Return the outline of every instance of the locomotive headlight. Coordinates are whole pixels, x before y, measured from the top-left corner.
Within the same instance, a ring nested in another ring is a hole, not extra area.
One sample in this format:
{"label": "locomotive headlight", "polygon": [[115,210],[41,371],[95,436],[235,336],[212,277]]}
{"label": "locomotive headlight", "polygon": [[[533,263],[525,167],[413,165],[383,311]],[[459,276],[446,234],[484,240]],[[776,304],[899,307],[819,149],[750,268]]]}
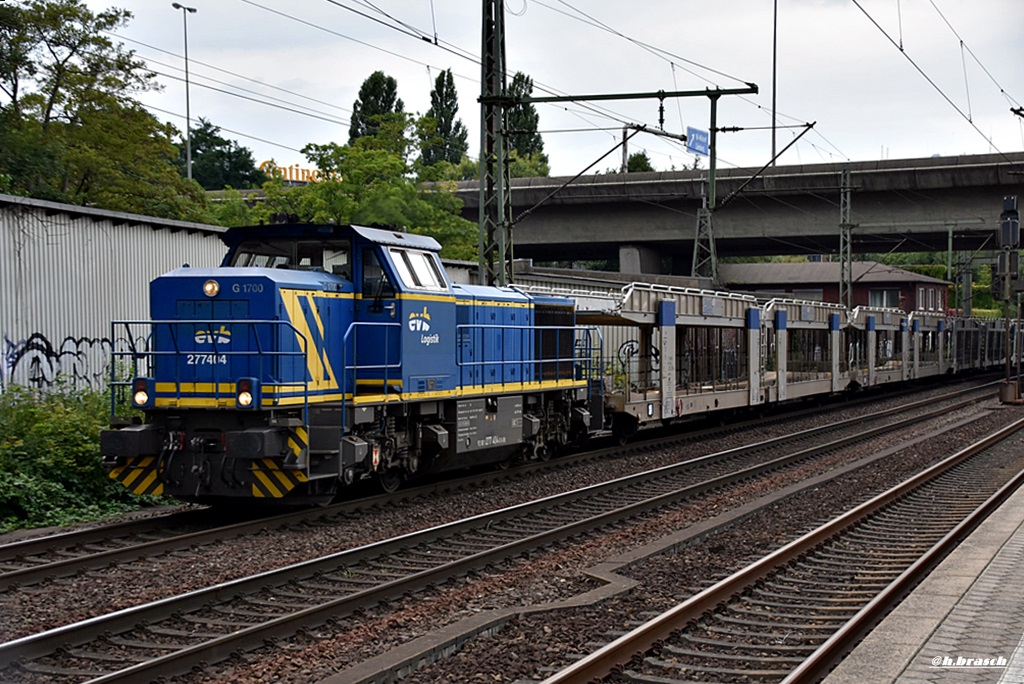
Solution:
{"label": "locomotive headlight", "polygon": [[147,408],[152,406],[152,397],[150,393],[151,378],[137,377],[132,382],[132,405],[138,408]]}
{"label": "locomotive headlight", "polygon": [[236,407],[240,409],[252,409],[257,407],[260,402],[260,384],[258,380],[254,378],[239,378],[236,384]]}
{"label": "locomotive headlight", "polygon": [[203,285],[203,291],[206,296],[210,297],[214,297],[218,295],[220,291],[219,283],[215,280],[210,280],[206,281]]}

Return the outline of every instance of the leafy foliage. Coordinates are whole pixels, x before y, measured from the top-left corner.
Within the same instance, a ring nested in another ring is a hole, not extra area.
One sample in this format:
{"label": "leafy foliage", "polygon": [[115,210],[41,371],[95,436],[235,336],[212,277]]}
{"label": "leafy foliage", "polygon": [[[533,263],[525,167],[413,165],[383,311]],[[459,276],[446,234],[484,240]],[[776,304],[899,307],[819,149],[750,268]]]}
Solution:
{"label": "leafy foliage", "polygon": [[627,160],[627,172],[631,173],[644,172],[653,172],[655,170],[646,151],[631,153]]}
{"label": "leafy foliage", "polygon": [[468,132],[462,122],[457,118],[458,110],[458,98],[451,70],[449,69],[438,75],[434,88],[431,92],[431,106],[426,114],[427,118],[433,120],[435,126],[431,134],[423,139],[421,143],[422,154],[421,161],[424,166],[432,166],[442,161],[458,165],[469,149],[468,140]]}
{"label": "leafy foliage", "polygon": [[165,127],[132,98],[135,93],[156,88],[155,75],[129,50],[109,39],[109,33],[126,24],[132,15],[127,10],[111,9],[94,14],[81,0],[21,0],[0,5],[0,90],[7,101],[0,106],[0,173],[9,192],[37,198],[187,220],[205,220],[210,217],[200,188],[180,178],[171,163],[178,154]]}
{"label": "leafy foliage", "polygon": [[248,226],[253,224],[253,213],[249,204],[238,190],[230,187],[224,190],[221,195],[221,200],[213,205],[212,209],[217,224],[226,227]]}
{"label": "leafy foliage", "polygon": [[[509,110],[507,118],[507,127],[509,131],[509,142],[511,149],[516,151],[522,157],[528,157],[532,155],[540,155],[547,163],[547,158],[543,154],[543,141],[538,131],[539,117],[535,107],[531,104],[520,104],[512,106]],[[533,88],[533,80],[522,72],[516,72],[508,88],[508,93],[511,98],[521,98],[531,96]]]}
{"label": "leafy foliage", "polygon": [[[441,162],[428,169],[424,169],[422,173],[425,180],[478,180],[480,176],[480,168],[478,163],[464,156],[458,165]],[[546,177],[550,175],[550,167],[547,156],[542,154],[534,154],[522,156],[513,149],[509,158],[509,174],[511,178]]]}
{"label": "leafy foliage", "polygon": [[[267,175],[257,167],[250,150],[237,144],[237,142],[223,138],[220,134],[220,128],[200,117],[198,126],[191,131],[192,178],[207,190],[221,190],[227,187],[240,188],[257,188],[269,179]],[[174,161],[180,175],[187,176],[186,161],[187,153],[186,142],[183,138],[178,141],[179,154]]]}
{"label": "leafy foliage", "polygon": [[443,247],[443,257],[457,259],[475,259],[477,251],[476,225],[460,217],[461,203],[454,194],[454,185],[435,182],[447,180],[434,171],[438,168],[453,168],[446,161],[424,170],[422,176],[414,175],[420,163],[414,157],[423,127],[430,124],[406,114],[394,114],[382,119],[378,133],[360,137],[353,144],[342,146],[333,143],[309,145],[302,151],[321,173],[322,180],[304,186],[288,187],[275,178],[263,185],[265,200],[250,209],[238,193],[228,193],[217,211],[222,218],[252,224],[270,221],[274,215],[283,213],[296,216],[298,221],[349,223],[368,225],[387,225],[436,238]]}
{"label": "leafy foliage", "polygon": [[0,397],[0,531],[23,527],[65,524],[138,507],[141,500],[110,480],[101,467],[99,453],[99,432],[106,424],[109,414],[109,397],[95,391],[66,388],[41,394],[19,386],[10,386]]}
{"label": "leafy foliage", "polygon": [[349,144],[353,143],[362,136],[376,135],[384,120],[388,115],[404,113],[404,103],[397,96],[397,81],[392,77],[386,75],[381,71],[375,71],[365,80],[360,89],[357,100],[353,103],[353,113],[351,118]]}

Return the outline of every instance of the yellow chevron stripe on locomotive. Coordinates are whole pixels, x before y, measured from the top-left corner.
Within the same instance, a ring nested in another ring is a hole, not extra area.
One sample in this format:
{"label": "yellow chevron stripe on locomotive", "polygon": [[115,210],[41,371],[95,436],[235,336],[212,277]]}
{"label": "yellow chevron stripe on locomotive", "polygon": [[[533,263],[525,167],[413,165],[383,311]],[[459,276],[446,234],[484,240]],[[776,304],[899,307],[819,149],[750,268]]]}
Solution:
{"label": "yellow chevron stripe on locomotive", "polygon": [[252,462],[250,471],[255,478],[250,488],[253,498],[282,498],[298,486],[306,483],[308,479],[305,472],[301,470],[284,470],[276,459],[266,458]]}
{"label": "yellow chevron stripe on locomotive", "polygon": [[[283,468],[279,458],[263,458],[251,461],[250,471],[254,479],[251,485],[251,493],[254,498],[282,498],[299,486],[309,481],[305,470]],[[288,460],[293,463],[304,463],[308,444],[308,429],[301,427],[295,427],[289,431],[287,442],[291,455]]]}
{"label": "yellow chevron stripe on locomotive", "polygon": [[148,495],[159,496],[164,493],[164,484],[160,477],[158,459],[154,456],[140,456],[127,459],[125,465],[113,468],[108,474],[110,478],[119,482],[125,487],[137,495]]}

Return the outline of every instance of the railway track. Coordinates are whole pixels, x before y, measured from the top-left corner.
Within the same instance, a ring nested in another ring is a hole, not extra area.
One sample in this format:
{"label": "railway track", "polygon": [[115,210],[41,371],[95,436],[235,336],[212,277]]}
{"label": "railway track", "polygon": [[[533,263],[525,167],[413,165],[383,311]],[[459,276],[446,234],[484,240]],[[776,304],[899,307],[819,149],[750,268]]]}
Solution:
{"label": "railway track", "polygon": [[[569,456],[554,463],[529,463],[511,472],[478,474],[457,480],[430,484],[408,489],[392,495],[369,496],[320,509],[301,510],[272,516],[260,516],[225,525],[222,514],[205,509],[192,510],[140,520],[90,528],[0,545],[0,592],[86,571],[241,537],[266,529],[279,529],[321,521],[339,520],[375,506],[425,496],[447,488],[483,485],[502,478],[522,477],[551,468],[568,466],[621,453],[624,447],[615,446]],[[766,420],[743,422],[726,428],[718,426],[690,433],[651,437],[632,449],[651,449],[701,440],[728,431],[736,431],[766,425]],[[995,383],[968,387],[921,402],[915,402],[902,409],[878,413],[876,420],[903,410],[913,410],[933,402],[950,401],[973,396],[981,398],[994,392]],[[793,413],[768,419],[775,422],[793,419]]]}
{"label": "railway track", "polygon": [[[906,426],[908,419],[894,410],[871,419],[885,423],[867,431],[862,419],[785,437],[472,518],[216,586],[0,644],[0,662],[17,664],[0,672],[4,681],[150,681],[156,675],[186,671],[199,662],[216,662],[235,652],[357,610],[389,597],[398,596],[526,551],[598,529],[739,481],[784,468],[858,440],[875,438]],[[950,405],[925,411],[922,401],[912,407],[920,421],[950,412]],[[976,398],[960,398],[959,405],[971,404]],[[849,433],[837,438],[836,431]]]}
{"label": "railway track", "polygon": [[643,624],[545,680],[544,684],[573,684],[596,681],[660,683],[703,681],[811,683],[821,677],[965,536],[1024,482],[1019,455],[1002,444],[1024,427],[1024,420],[1019,420],[776,551]]}

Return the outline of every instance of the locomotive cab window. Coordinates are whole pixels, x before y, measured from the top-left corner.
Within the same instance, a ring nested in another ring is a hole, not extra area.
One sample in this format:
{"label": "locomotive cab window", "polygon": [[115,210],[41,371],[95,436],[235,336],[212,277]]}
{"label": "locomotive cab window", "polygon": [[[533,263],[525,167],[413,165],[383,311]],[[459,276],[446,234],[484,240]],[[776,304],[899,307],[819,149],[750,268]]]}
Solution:
{"label": "locomotive cab window", "polygon": [[350,260],[350,251],[347,244],[343,245],[329,245],[324,248],[323,253],[323,266],[324,270],[335,275],[338,275],[350,280],[352,276],[352,268]]}
{"label": "locomotive cab window", "polygon": [[390,298],[395,296],[395,291],[386,271],[382,267],[374,250],[368,248],[363,250],[362,265],[362,292],[364,297],[371,297],[377,299],[386,297]]}
{"label": "locomotive cab window", "polygon": [[265,241],[248,241],[238,245],[229,265],[237,267],[279,268],[302,270],[322,270],[350,278],[350,244],[348,240],[320,241],[269,240]]}
{"label": "locomotive cab window", "polygon": [[446,292],[448,288],[435,254],[429,252],[392,247],[389,251],[399,276],[406,288]]}
{"label": "locomotive cab window", "polygon": [[234,254],[230,263],[231,266],[242,267],[273,268],[287,265],[292,257],[291,241],[248,241],[239,245]]}

